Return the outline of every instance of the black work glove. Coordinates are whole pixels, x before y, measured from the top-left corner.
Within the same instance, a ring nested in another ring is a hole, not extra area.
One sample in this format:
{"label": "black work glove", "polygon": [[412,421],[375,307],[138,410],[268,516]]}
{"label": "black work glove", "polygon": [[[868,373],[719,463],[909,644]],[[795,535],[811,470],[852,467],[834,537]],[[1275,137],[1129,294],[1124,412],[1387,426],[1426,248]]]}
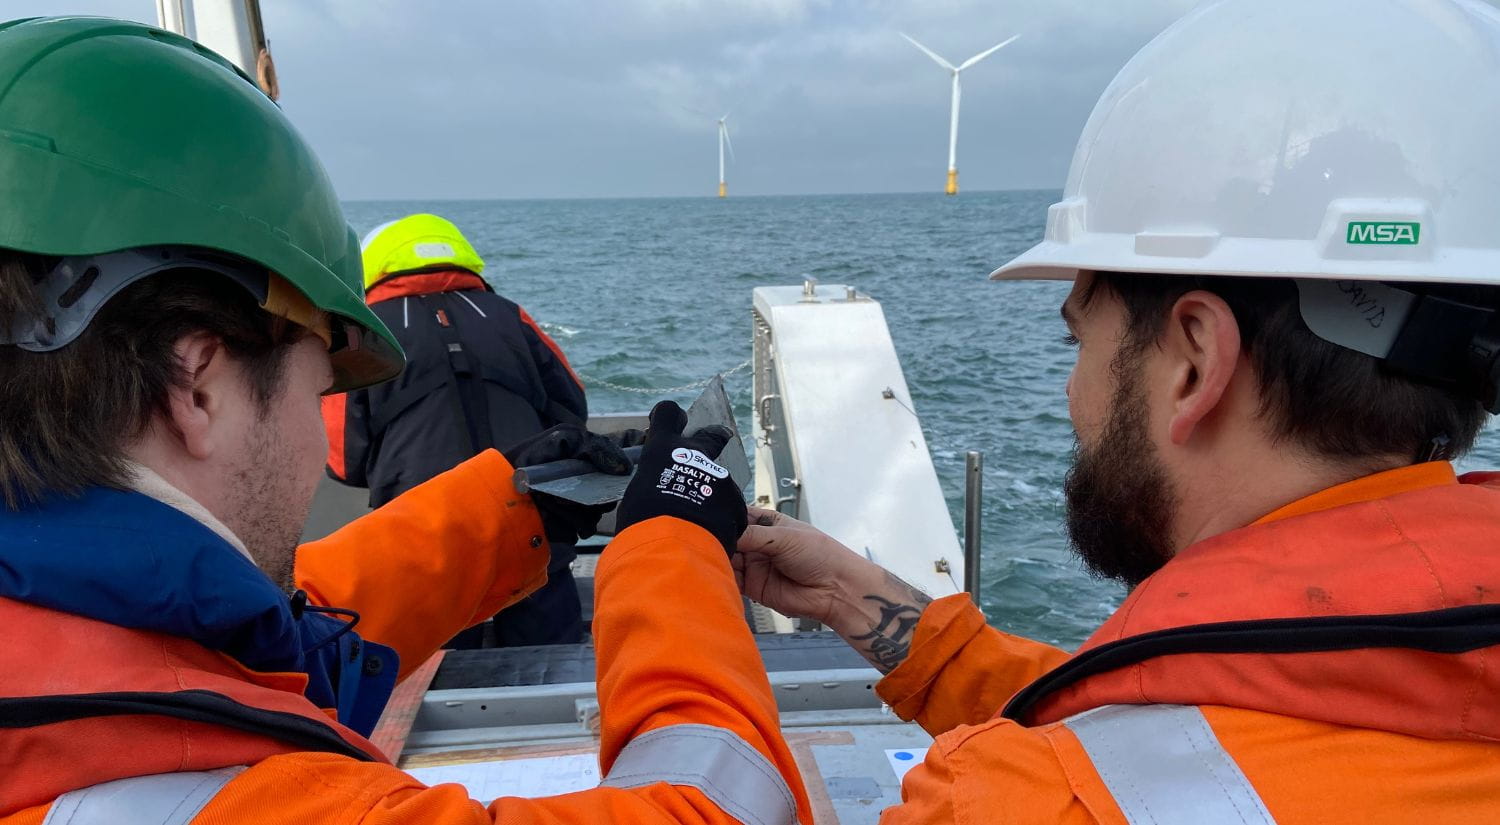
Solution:
{"label": "black work glove", "polygon": [[650,426],[636,473],[625,492],[616,518],[617,532],[656,516],[672,516],[703,527],[715,536],[730,555],[747,525],[747,511],[741,490],[726,470],[715,461],[734,434],[724,426],[707,427],[689,436],[682,435],[688,418],[676,402],[664,401],[655,406],[650,415]]}
{"label": "black work glove", "polygon": [[[601,471],[613,475],[624,475],[630,473],[631,463],[614,439],[587,431],[583,426],[574,424],[559,424],[501,451],[513,467],[519,468],[568,459],[585,460]],[[547,540],[553,544],[570,544],[595,534],[599,519],[613,508],[613,504],[588,506],[534,491],[532,498],[540,513]]]}

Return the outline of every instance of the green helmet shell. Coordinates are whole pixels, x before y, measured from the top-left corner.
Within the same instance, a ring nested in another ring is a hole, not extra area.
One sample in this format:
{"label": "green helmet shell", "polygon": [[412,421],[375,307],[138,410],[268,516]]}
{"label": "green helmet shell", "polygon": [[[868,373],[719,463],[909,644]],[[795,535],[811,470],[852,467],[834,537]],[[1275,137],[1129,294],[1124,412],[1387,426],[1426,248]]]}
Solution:
{"label": "green helmet shell", "polygon": [[44,255],[80,256],[158,245],[203,247],[235,255],[280,275],[342,324],[344,344],[333,353],[337,390],[354,389],[398,375],[405,360],[392,334],[363,301],[361,251],[322,164],[278,107],[228,61],[188,39],[134,22],[77,17],[27,19],[0,24],[0,247]]}

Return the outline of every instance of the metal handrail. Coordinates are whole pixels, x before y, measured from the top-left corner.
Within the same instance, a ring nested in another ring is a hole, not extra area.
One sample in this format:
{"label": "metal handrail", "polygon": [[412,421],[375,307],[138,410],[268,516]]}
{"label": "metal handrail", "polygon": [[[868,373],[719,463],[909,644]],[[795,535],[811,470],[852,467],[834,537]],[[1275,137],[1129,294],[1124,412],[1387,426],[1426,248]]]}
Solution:
{"label": "metal handrail", "polygon": [[980,603],[981,579],[980,581],[983,483],[983,453],[979,451],[970,451],[966,453],[965,478],[964,545],[964,590],[970,594],[976,606]]}

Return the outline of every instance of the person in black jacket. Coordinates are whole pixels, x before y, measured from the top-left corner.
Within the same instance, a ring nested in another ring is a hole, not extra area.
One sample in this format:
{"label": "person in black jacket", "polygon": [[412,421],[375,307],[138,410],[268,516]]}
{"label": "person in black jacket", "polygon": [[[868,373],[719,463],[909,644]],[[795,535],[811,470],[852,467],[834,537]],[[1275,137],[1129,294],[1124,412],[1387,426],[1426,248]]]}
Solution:
{"label": "person in black jacket", "polygon": [[[456,226],[440,216],[419,213],[379,226],[363,239],[366,302],[396,335],[409,360],[404,374],[386,384],[325,399],[324,412],[330,445],[328,474],[340,482],[370,489],[369,505],[377,508],[409,489],[491,447],[505,449],[557,424],[586,424],[587,404],[583,385],[556,344],[519,305],[495,293],[481,276],[485,263]],[[548,583],[532,596],[495,617],[495,642],[501,646],[571,643],[582,639],[581,605],[569,566],[577,554],[571,544],[553,544]],[[455,639],[455,646],[477,646],[482,627]]]}

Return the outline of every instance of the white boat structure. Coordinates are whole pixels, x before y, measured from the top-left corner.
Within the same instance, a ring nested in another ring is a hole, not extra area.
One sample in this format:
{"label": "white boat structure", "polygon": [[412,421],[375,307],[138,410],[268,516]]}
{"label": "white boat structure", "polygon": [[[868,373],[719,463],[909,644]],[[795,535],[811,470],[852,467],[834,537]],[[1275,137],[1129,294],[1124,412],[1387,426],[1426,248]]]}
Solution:
{"label": "white boat structure", "polygon": [[[960,546],[880,303],[850,285],[820,285],[809,279],[801,284],[753,289],[749,345],[753,352],[754,501],[814,524],[935,598],[959,592],[978,577]],[[453,651],[431,661],[399,687],[374,739],[397,763],[427,782],[464,781],[476,798],[547,795],[596,785],[599,720],[593,647],[587,644]],[[803,626],[749,602],[745,608],[781,713],[782,729],[798,758],[820,825],[875,823],[882,809],[899,802],[903,768],[918,763],[931,740],[919,727],[899,721],[872,690],[881,675],[832,632]],[[264,84],[269,58],[255,0],[157,0],[160,23],[222,53]],[[317,538],[365,512],[365,493],[324,480],[305,537]],[[581,549],[575,568],[588,619],[594,565],[606,539]],[[590,427],[602,433],[645,425],[645,413],[621,412],[591,419]],[[970,489],[965,541],[970,559],[977,559],[977,485]],[[971,454],[968,478],[978,481],[976,454]]]}

